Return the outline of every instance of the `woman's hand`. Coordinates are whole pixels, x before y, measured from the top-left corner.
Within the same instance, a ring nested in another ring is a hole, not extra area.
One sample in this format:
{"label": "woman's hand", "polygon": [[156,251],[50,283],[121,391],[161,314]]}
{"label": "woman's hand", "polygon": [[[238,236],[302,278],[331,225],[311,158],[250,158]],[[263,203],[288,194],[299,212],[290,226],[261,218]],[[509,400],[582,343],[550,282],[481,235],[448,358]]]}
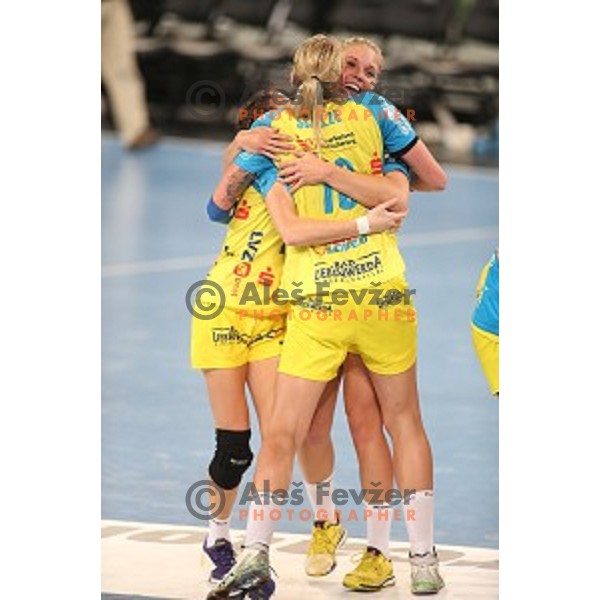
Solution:
{"label": "woman's hand", "polygon": [[275,160],[277,153],[292,152],[295,148],[292,137],[281,133],[270,127],[262,126],[252,129],[238,132],[236,136],[236,143],[241,149],[251,153],[264,155],[273,160]]}
{"label": "woman's hand", "polygon": [[394,212],[390,209],[397,204],[397,199],[393,198],[385,202],[368,211],[367,216],[371,233],[378,233],[386,231],[396,231],[400,226],[403,220],[407,216],[407,211],[403,212]]}
{"label": "woman's hand", "polygon": [[280,165],[279,172],[279,179],[284,183],[291,187],[290,192],[294,193],[301,187],[307,185],[313,185],[325,182],[329,170],[332,166],[331,163],[325,161],[319,158],[314,154],[309,152],[304,153],[296,152],[297,159],[285,162]]}

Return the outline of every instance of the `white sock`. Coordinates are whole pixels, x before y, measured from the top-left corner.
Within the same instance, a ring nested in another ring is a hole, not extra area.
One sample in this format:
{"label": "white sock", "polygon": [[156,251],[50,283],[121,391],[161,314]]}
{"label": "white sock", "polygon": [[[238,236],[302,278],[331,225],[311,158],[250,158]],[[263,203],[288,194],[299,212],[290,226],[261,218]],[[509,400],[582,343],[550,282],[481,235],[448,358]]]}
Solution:
{"label": "white sock", "polygon": [[422,490],[415,493],[408,505],[403,504],[406,524],[412,554],[425,554],[433,550],[434,495],[432,490]]}
{"label": "white sock", "polygon": [[230,524],[230,518],[224,520],[211,519],[209,522],[209,529],[207,541],[207,546],[213,546],[218,539],[223,539],[231,541],[230,536],[229,528]]}
{"label": "white sock", "polygon": [[[335,512],[335,506],[332,499],[332,495],[334,490],[332,480],[333,474],[322,481],[317,483],[312,483],[304,482],[308,494],[315,518],[318,522],[327,520],[334,524],[338,521]],[[317,490],[320,485],[321,489]]]}
{"label": "white sock", "polygon": [[387,505],[367,505],[365,511],[365,518],[367,526],[367,545],[376,548],[387,558],[389,558],[389,550],[390,534],[393,516],[393,510],[391,506]]}
{"label": "white sock", "polygon": [[269,501],[269,504],[266,504],[262,493],[260,493],[260,503],[256,501],[249,502],[248,511],[248,522],[246,531],[245,546],[250,546],[256,543],[260,543],[269,546],[271,542],[275,529],[276,521],[270,518],[270,512],[281,508]]}

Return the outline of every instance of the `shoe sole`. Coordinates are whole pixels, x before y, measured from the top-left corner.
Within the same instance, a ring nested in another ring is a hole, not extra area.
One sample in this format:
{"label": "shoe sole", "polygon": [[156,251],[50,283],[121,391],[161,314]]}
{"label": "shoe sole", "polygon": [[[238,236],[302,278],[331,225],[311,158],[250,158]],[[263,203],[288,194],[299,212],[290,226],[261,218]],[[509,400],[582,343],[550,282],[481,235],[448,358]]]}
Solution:
{"label": "shoe sole", "polygon": [[[334,571],[337,566],[337,562],[334,555],[334,561],[330,570],[324,573],[320,574],[312,574],[305,572],[307,576],[315,578],[324,577],[330,574]],[[343,547],[347,540],[348,534],[347,530],[344,529],[344,532],[340,541],[337,546],[335,550],[336,553]]]}
{"label": "shoe sole", "polygon": [[445,585],[443,585],[437,590],[433,591],[415,591],[411,590],[411,593],[416,596],[429,596],[434,595],[438,593],[444,589]]}
{"label": "shoe sole", "polygon": [[214,585],[219,584],[220,584],[227,575],[230,572],[227,572],[222,578],[218,579],[213,577],[212,574],[209,575],[208,580],[209,583]]}
{"label": "shoe sole", "polygon": [[344,587],[349,590],[359,592],[375,592],[379,591],[384,588],[394,586],[396,583],[395,576],[391,576],[391,577],[387,579],[379,586],[361,585],[357,587],[352,587],[343,583]]}
{"label": "shoe sole", "polygon": [[215,589],[207,595],[207,600],[227,599],[234,600],[242,600],[254,592],[258,594],[258,599],[268,599],[273,595],[266,596],[261,589],[264,584],[268,582],[268,579],[262,579],[254,582],[247,588],[232,590],[222,590],[218,593]]}

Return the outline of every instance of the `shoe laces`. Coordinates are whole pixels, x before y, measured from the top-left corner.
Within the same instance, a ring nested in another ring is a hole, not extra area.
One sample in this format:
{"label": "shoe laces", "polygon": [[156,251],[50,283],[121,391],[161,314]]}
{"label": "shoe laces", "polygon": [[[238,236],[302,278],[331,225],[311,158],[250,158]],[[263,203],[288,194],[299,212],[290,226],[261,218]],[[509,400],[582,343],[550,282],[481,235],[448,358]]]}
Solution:
{"label": "shoe laces", "polygon": [[409,556],[410,562],[413,567],[417,567],[421,569],[425,568],[438,567],[438,557],[435,548],[433,552],[428,552],[421,554],[414,554],[409,552]]}
{"label": "shoe laces", "polygon": [[366,573],[373,570],[379,571],[381,567],[381,561],[378,560],[380,555],[366,549],[361,553],[357,553],[351,557],[351,561],[357,565],[354,571],[357,573],[365,572]]}
{"label": "shoe laces", "polygon": [[235,563],[235,555],[231,544],[216,544],[212,547],[211,551],[215,553],[215,562],[227,565],[228,568],[231,568]]}
{"label": "shoe laces", "polygon": [[273,574],[278,577],[277,573],[270,563],[268,556],[268,546],[261,544],[258,545],[265,549],[257,549],[252,546],[241,546],[242,553],[236,565],[236,568],[239,564],[241,571],[246,568],[248,561],[256,559],[261,560],[258,555],[261,553],[266,553],[266,559],[261,559],[265,561],[268,568],[269,574]]}
{"label": "shoe laces", "polygon": [[330,538],[327,532],[328,532],[329,527],[315,525],[313,531],[311,541],[308,552],[310,555],[319,554],[330,554],[336,551],[336,542]]}

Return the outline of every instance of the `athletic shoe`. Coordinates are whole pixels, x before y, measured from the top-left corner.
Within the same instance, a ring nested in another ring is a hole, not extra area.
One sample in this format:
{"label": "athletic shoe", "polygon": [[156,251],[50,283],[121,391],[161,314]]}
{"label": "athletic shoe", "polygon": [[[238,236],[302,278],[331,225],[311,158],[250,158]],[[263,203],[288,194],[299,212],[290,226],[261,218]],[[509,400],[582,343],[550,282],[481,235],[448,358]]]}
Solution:
{"label": "athletic shoe", "polygon": [[336,566],[335,554],[337,550],[344,542],[347,536],[345,528],[340,523],[334,524],[328,521],[315,521],[313,527],[311,539],[307,554],[305,561],[305,571],[307,575],[317,577],[326,575],[332,572]]}
{"label": "athletic shoe", "polygon": [[364,552],[357,567],[345,576],[343,580],[344,587],[356,591],[377,591],[382,589],[382,588],[395,585],[395,578],[391,561],[384,556],[378,549],[368,546]]}
{"label": "athletic shoe", "polygon": [[240,555],[236,564],[218,586],[207,595],[207,600],[214,600],[231,598],[240,599],[247,597],[253,600],[266,600],[272,596],[276,587],[271,577],[271,568],[269,562],[268,547],[258,543],[249,547],[245,547]]}
{"label": "athletic shoe", "polygon": [[215,568],[211,571],[209,579],[210,583],[218,583],[223,579],[235,564],[235,554],[231,542],[223,538],[216,539],[214,546],[208,547],[207,542],[208,538],[206,538],[203,545],[203,551],[210,559]]}
{"label": "athletic shoe", "polygon": [[432,551],[424,554],[415,554],[409,553],[409,557],[411,568],[411,590],[413,594],[418,595],[436,594],[445,586],[444,582],[438,571],[439,562],[435,548]]}

